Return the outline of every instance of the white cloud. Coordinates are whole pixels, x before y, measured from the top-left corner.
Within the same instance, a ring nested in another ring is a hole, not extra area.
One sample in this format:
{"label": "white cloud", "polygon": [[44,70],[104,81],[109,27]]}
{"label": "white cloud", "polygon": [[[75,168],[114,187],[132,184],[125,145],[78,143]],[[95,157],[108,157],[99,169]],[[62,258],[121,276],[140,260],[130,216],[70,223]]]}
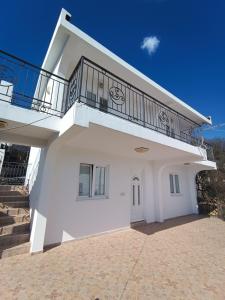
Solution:
{"label": "white cloud", "polygon": [[149,55],[152,55],[157,49],[159,45],[160,41],[156,36],[149,36],[151,37],[146,37],[144,38],[142,43],[141,45],[141,49],[145,49],[147,50]]}

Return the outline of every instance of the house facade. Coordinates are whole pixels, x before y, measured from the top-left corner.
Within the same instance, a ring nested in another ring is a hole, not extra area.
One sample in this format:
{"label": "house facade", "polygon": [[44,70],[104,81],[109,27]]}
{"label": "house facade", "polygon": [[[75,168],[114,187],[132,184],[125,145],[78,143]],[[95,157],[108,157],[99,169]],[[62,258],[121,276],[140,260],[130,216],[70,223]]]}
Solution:
{"label": "house facade", "polygon": [[[199,171],[215,169],[217,165],[213,162],[212,151],[209,145],[205,144],[200,134],[201,128],[204,124],[211,125],[211,119],[204,116],[158,85],[70,23],[70,14],[63,9],[61,13],[41,69],[37,70],[32,64],[27,67],[36,75],[34,82],[30,82],[30,88],[21,94],[20,85],[13,81],[13,76],[1,77],[0,99],[0,119],[7,122],[7,127],[14,129],[2,134],[5,141],[31,146],[26,182],[30,195],[31,233],[31,252],[41,252],[44,246],[117,230],[129,228],[132,222],[144,221],[148,223],[162,222],[166,219],[198,212],[195,177]],[[8,75],[12,69],[8,68]]]}

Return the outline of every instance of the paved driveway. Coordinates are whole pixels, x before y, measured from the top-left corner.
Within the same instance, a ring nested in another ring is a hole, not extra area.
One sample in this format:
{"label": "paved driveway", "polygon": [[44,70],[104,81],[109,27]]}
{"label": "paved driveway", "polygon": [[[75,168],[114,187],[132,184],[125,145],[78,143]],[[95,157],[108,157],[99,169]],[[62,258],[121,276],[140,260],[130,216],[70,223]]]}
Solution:
{"label": "paved driveway", "polygon": [[19,299],[23,300],[30,299],[62,299],[71,300],[77,299],[81,300],[96,299],[142,299],[195,299],[225,299],[225,222],[215,218],[200,218],[192,216],[169,220],[162,224],[154,224],[125,231],[68,243],[34,256],[24,255],[0,260],[0,299]]}

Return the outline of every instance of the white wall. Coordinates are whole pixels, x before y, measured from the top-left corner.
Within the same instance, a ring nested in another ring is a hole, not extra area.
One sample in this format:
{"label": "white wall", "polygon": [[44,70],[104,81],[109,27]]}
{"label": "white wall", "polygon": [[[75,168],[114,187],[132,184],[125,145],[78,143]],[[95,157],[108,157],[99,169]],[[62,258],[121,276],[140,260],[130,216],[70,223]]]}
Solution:
{"label": "white wall", "polygon": [[28,188],[29,194],[30,207],[31,227],[33,222],[34,211],[38,203],[38,197],[40,188],[41,180],[41,174],[39,166],[40,162],[41,148],[33,147],[31,147],[30,152],[28,164],[28,166],[26,174],[25,184]]}
{"label": "white wall", "polygon": [[[130,226],[131,187],[131,179],[135,172],[141,173],[145,167],[146,163],[138,161],[133,161],[122,158],[110,156],[104,154],[87,152],[79,152],[64,149],[63,154],[57,161],[55,168],[54,186],[52,190],[51,199],[51,204],[48,211],[45,244],[49,244],[68,240],[115,229]],[[79,174],[79,167],[80,163],[88,163],[93,164],[95,163],[109,165],[109,199],[102,199],[78,200]],[[154,201],[149,198],[148,201]]]}
{"label": "white wall", "polygon": [[1,174],[2,166],[4,161],[5,151],[5,149],[0,149],[0,176]]}
{"label": "white wall", "polygon": [[37,174],[38,170],[41,148],[35,147],[31,147],[30,150],[29,158],[28,162],[28,166],[26,174],[25,185],[27,185],[29,189],[29,193],[31,191],[33,186],[36,179]]}
{"label": "white wall", "polygon": [[[178,166],[172,166],[165,168],[162,177],[162,182],[163,190],[162,188],[163,206],[163,213],[164,219],[166,219],[193,213],[192,199],[190,198],[191,193],[190,189],[189,178],[187,172],[187,168],[183,165]],[[171,194],[170,189],[169,174],[177,174],[179,177],[180,190],[180,194]]]}
{"label": "white wall", "polygon": [[[194,209],[194,202],[193,191],[196,187],[190,184],[190,180],[194,175],[189,176],[190,166],[179,165],[163,168],[162,174],[159,172],[160,168],[160,164],[153,164],[148,161],[131,158],[126,158],[114,155],[85,150],[80,150],[64,145],[60,148],[52,146],[50,155],[52,162],[46,169],[46,174],[43,180],[42,168],[40,168],[32,186],[31,195],[30,194],[32,210],[37,212],[41,217],[46,219],[46,229],[40,234],[44,235],[44,244],[46,245],[61,242],[116,229],[130,227],[132,193],[131,195],[131,180],[133,176],[140,176],[143,184],[144,212],[144,219],[149,223],[192,213],[197,213]],[[78,198],[79,184],[79,169],[80,163],[96,164],[109,166],[109,197],[106,199],[92,199],[82,200]],[[169,174],[179,174],[181,195],[170,195]],[[36,158],[40,156],[40,150],[32,148],[31,153],[31,157]],[[43,183],[45,192],[39,194]],[[155,179],[161,174],[158,184],[155,183]],[[43,158],[41,164],[45,164],[45,158]],[[39,230],[37,230],[36,235],[40,235]]]}

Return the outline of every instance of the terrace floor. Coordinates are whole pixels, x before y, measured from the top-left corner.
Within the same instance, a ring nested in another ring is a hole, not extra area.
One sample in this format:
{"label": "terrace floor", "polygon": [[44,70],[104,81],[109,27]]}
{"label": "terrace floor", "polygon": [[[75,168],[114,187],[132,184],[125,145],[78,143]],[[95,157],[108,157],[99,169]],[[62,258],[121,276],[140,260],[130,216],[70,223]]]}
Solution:
{"label": "terrace floor", "polygon": [[225,222],[216,218],[202,218],[195,216],[187,216],[170,220],[161,224],[156,223],[138,227],[128,230],[72,242],[53,248],[41,254],[31,256],[26,254],[0,260],[1,283],[0,288],[1,300],[10,299],[62,299],[71,300],[77,299],[82,300],[93,299],[142,299],[192,299],[224,299],[225,291]]}

